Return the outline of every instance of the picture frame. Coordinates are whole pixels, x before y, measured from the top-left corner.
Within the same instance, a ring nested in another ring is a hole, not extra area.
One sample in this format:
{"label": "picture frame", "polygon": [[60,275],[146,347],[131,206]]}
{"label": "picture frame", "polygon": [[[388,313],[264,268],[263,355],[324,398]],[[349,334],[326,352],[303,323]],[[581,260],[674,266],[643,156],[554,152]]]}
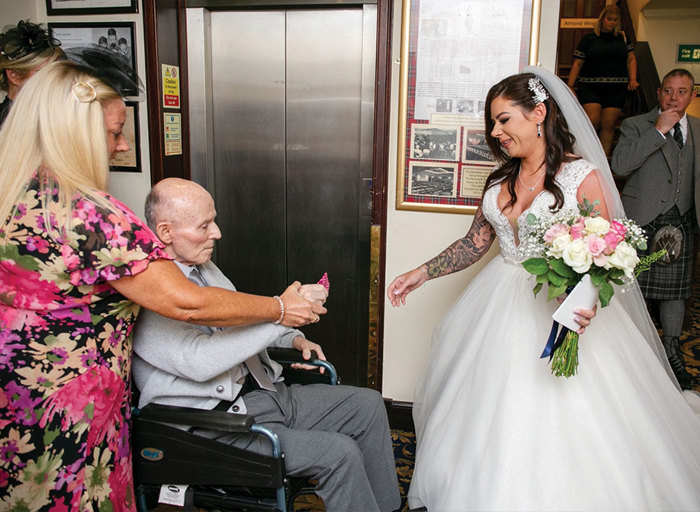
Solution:
{"label": "picture frame", "polygon": [[[103,46],[124,56],[137,75],[135,40],[134,38],[135,28],[134,22],[115,21],[115,22],[54,23],[48,23],[48,28],[52,37],[61,42],[61,47],[65,50],[94,45]],[[124,92],[128,96],[138,96],[138,90]]]}
{"label": "picture frame", "polygon": [[51,16],[66,15],[86,15],[105,14],[134,13],[138,13],[138,0],[46,0],[47,15]]}
{"label": "picture frame", "polygon": [[[501,79],[518,72],[526,65],[536,65],[542,0],[494,0],[490,2],[475,2],[463,0],[402,0],[402,33],[400,55],[396,209],[404,210],[473,214],[479,206],[484,184],[495,163],[485,142],[484,123],[485,98],[489,88]],[[426,144],[438,145],[448,137],[456,134],[456,152],[425,149]],[[434,176],[433,184],[425,176]],[[447,182],[453,186],[447,194]]]}
{"label": "picture frame", "polygon": [[126,120],[122,132],[126,139],[129,146],[129,151],[117,153],[114,158],[110,160],[110,171],[117,172],[141,172],[140,138],[139,125],[138,102],[132,101],[126,101]]}

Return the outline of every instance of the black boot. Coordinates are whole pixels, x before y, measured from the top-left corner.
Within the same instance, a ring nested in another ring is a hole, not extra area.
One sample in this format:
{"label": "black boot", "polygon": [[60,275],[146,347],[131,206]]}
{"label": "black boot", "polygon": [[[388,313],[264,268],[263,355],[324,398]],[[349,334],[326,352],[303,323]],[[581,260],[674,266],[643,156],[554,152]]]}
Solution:
{"label": "black boot", "polygon": [[668,360],[673,371],[682,389],[692,389],[696,384],[695,379],[687,372],[685,362],[679,344],[679,337],[663,337],[663,343]]}

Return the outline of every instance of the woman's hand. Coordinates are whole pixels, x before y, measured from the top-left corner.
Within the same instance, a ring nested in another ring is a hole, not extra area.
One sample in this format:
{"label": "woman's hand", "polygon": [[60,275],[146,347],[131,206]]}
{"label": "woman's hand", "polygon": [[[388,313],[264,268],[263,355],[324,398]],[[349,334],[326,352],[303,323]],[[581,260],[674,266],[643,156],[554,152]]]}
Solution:
{"label": "woman's hand", "polygon": [[628,85],[627,89],[630,91],[633,91],[637,89],[639,85],[638,81],[635,79],[630,79]]}
{"label": "woman's hand", "polygon": [[582,334],[586,331],[586,327],[590,325],[590,321],[596,316],[597,309],[597,305],[590,310],[586,309],[578,309],[574,310],[575,316],[576,314],[575,320],[581,327],[577,332],[578,334]]}
{"label": "woman's hand", "polygon": [[394,307],[405,305],[406,296],[411,292],[421,286],[427,279],[427,268],[423,264],[422,266],[401,275],[394,279],[388,288],[387,293],[389,300]]}
{"label": "woman's hand", "polygon": [[296,281],[291,285],[280,296],[284,304],[284,317],[280,323],[285,326],[290,327],[298,327],[306,325],[310,323],[317,323],[320,319],[320,315],[324,314],[328,311],[322,305],[305,299],[300,293],[302,289],[300,282]]}

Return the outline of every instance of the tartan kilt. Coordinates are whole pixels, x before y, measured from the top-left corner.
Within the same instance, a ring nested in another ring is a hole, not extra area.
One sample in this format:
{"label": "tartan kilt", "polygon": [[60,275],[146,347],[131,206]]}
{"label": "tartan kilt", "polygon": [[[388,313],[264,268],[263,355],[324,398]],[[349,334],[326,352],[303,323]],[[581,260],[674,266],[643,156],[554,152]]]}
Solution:
{"label": "tartan kilt", "polygon": [[[683,235],[681,254],[677,261],[669,264],[657,263],[652,264],[650,270],[639,275],[638,280],[640,287],[645,299],[668,300],[684,300],[690,298],[692,293],[693,242],[695,219],[693,207],[684,215],[679,214],[678,208],[674,206],[671,210],[658,216],[649,224],[642,226],[648,238],[649,246],[654,235],[662,226],[671,225],[678,227]],[[647,255],[650,251],[639,251],[639,257]]]}

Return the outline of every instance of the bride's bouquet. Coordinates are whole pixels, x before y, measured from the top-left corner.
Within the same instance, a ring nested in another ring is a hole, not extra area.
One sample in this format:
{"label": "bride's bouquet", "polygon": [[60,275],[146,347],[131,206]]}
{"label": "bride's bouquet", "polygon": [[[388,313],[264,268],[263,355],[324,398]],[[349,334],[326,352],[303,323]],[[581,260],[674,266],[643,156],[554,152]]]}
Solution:
{"label": "bride's bouquet", "polygon": [[[584,203],[579,205],[577,210],[562,210],[542,220],[531,214],[526,217],[530,232],[522,242],[524,254],[532,256],[523,262],[524,269],[536,276],[536,284],[533,291],[536,296],[547,285],[548,300],[558,297],[575,289],[585,276],[589,276],[581,286],[595,286],[601,307],[607,307],[614,294],[613,284],[620,285],[630,282],[641,272],[649,269],[652,263],[662,256],[663,250],[640,259],[636,250],[646,250],[646,238],[642,229],[629,219],[616,219],[611,222],[599,216],[594,209],[597,201],[591,203],[584,198]],[[541,357],[550,357],[552,373],[557,376],[570,377],[576,373],[578,362],[578,333],[566,327],[559,330],[559,324],[555,319],[547,345]],[[592,304],[573,304],[580,307],[591,308],[596,303],[594,294]]]}

